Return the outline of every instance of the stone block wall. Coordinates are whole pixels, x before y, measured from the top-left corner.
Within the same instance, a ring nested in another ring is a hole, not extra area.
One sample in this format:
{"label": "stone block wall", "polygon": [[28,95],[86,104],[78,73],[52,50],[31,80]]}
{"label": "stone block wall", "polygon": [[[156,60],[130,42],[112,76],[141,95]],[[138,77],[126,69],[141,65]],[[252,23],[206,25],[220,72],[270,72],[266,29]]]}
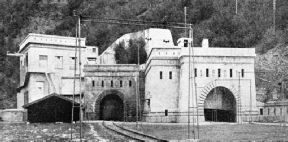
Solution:
{"label": "stone block wall", "polygon": [[21,122],[26,121],[26,112],[25,110],[15,109],[6,109],[4,110],[0,110],[0,121],[9,122]]}

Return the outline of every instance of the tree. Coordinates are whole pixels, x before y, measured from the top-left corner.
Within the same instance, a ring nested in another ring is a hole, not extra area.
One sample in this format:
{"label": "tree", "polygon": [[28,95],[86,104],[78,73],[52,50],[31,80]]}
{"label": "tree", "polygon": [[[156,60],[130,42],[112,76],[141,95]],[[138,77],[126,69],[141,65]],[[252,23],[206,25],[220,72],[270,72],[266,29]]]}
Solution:
{"label": "tree", "polygon": [[128,63],[131,64],[138,64],[138,51],[139,53],[139,64],[143,64],[145,63],[147,59],[147,55],[145,49],[145,44],[146,44],[143,38],[138,38],[140,39],[131,39],[129,40],[128,51],[129,59]]}
{"label": "tree", "polygon": [[0,72],[3,72],[5,70],[5,66],[6,64],[5,65],[6,61],[6,54],[7,50],[5,44],[5,40],[4,36],[0,31]]}
{"label": "tree", "polygon": [[114,50],[115,50],[115,59],[117,64],[128,64],[128,54],[126,50],[125,49],[125,43],[123,42],[119,42],[121,43],[117,44]]}
{"label": "tree", "polygon": [[127,48],[125,48],[125,43],[123,42],[119,42],[121,43],[117,44],[114,50],[115,52],[115,59],[117,64],[138,64],[138,50],[139,52],[139,64],[143,64],[146,62],[147,58],[147,54],[145,50],[145,42],[143,38],[139,38],[141,39],[131,39],[129,40],[129,44]]}

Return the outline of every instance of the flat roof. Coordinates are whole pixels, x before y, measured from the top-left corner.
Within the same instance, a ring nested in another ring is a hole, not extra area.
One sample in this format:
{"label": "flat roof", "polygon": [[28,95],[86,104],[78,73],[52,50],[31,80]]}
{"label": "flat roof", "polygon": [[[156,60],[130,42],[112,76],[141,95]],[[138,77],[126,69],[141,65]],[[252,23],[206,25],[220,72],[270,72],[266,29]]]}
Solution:
{"label": "flat roof", "polygon": [[[74,37],[70,37],[54,35],[50,35],[40,34],[30,33],[19,45],[19,52],[23,50],[26,46],[27,45],[30,43],[54,45],[65,46],[76,46],[76,38]],[[87,46],[86,45],[86,38],[81,38],[81,42],[80,43],[81,47]]]}

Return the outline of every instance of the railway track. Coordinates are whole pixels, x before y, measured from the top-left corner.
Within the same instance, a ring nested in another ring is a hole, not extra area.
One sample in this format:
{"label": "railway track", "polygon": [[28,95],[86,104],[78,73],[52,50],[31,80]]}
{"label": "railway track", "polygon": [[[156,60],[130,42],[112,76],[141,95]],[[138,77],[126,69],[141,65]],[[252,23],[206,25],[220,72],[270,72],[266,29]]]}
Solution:
{"label": "railway track", "polygon": [[104,127],[118,134],[126,137],[127,139],[135,141],[145,142],[149,141],[150,142],[169,142],[166,140],[160,139],[155,137],[144,134],[133,130],[127,129],[117,125],[112,121],[103,121],[102,124]]}

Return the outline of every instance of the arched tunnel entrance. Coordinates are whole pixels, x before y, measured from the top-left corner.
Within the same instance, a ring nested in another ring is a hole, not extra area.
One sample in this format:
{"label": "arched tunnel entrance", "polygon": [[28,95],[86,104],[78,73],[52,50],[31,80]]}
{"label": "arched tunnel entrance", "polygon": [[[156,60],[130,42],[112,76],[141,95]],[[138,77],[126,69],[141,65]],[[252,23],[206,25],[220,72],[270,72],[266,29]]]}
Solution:
{"label": "arched tunnel entrance", "polygon": [[119,121],[123,121],[124,108],[123,101],[118,95],[112,94],[107,94],[102,100],[100,104],[100,120],[108,120]]}
{"label": "arched tunnel entrance", "polygon": [[236,122],[236,101],[234,96],[232,92],[228,89],[224,87],[216,87],[209,92],[204,102],[204,113],[205,121],[224,122]]}

